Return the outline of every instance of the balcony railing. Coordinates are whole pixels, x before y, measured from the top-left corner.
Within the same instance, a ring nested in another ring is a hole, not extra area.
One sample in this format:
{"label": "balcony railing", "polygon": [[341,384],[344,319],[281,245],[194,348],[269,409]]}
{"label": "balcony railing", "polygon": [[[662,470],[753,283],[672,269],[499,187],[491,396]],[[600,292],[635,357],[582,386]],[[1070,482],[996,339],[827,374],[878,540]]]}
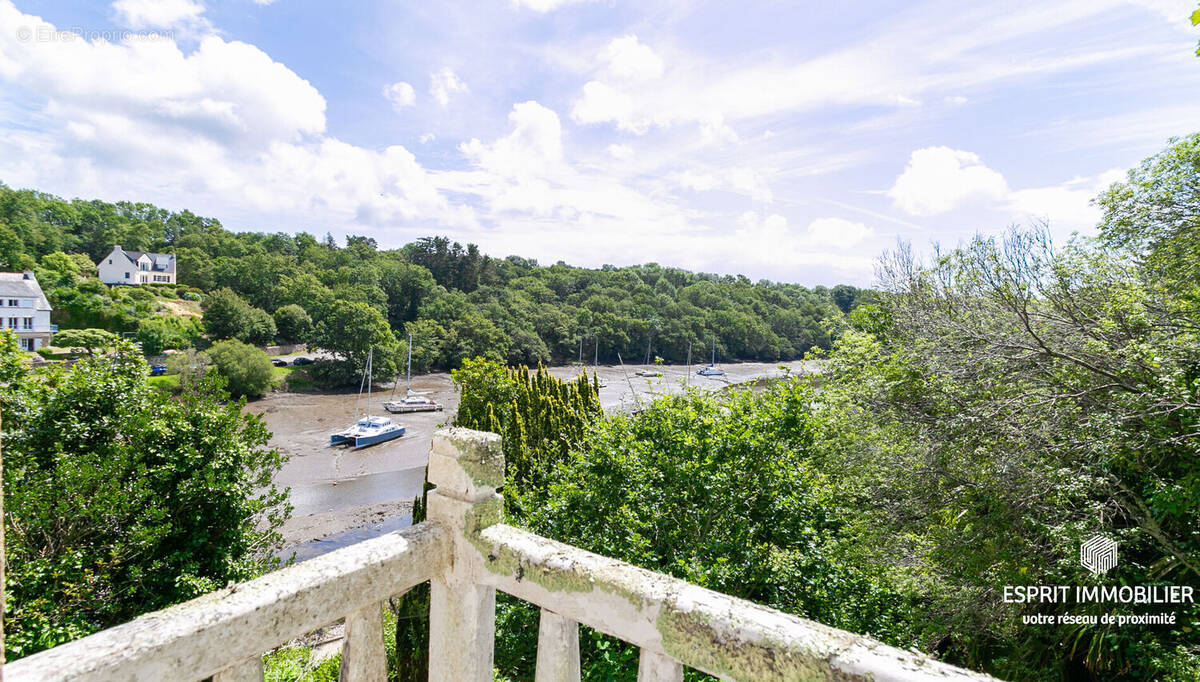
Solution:
{"label": "balcony railing", "polygon": [[504,464],[498,435],[447,428],[435,434],[427,473],[437,489],[429,494],[428,522],[360,543],[22,659],[3,669],[10,682],[65,680],[201,680],[211,676],[218,682],[262,680],[262,653],[318,628],[345,618],[341,679],[346,682],[387,680],[381,602],[424,581],[430,581],[429,679],[440,682],[484,682],[492,679],[496,589],[541,606],[536,672],[537,682],[580,680],[578,624],[583,624],[641,647],[638,681],[679,681],[685,665],[729,680],[986,680],[991,678],[598,555],[503,524],[503,501],[496,491],[503,483]]}

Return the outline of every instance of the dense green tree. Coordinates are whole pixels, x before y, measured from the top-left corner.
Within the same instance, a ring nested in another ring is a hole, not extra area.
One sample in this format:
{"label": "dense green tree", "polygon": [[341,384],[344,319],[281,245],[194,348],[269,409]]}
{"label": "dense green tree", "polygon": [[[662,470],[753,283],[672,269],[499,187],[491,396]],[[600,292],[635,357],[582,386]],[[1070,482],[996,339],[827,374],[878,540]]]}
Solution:
{"label": "dense green tree", "polygon": [[273,368],[269,356],[257,347],[232,339],[216,343],[205,352],[215,371],[225,379],[229,392],[236,397],[258,397],[269,391],[273,380]]}
{"label": "dense green tree", "polygon": [[238,337],[251,344],[263,346],[274,343],[277,331],[274,319],[269,313],[259,308],[251,307],[249,311],[245,332]]}
{"label": "dense green tree", "polygon": [[69,329],[56,332],[53,341],[55,346],[66,348],[79,348],[90,354],[115,346],[119,337],[111,332],[101,329]]}
{"label": "dense green tree", "polygon": [[250,325],[251,307],[244,299],[228,288],[222,288],[210,293],[202,303],[205,331],[211,338],[219,340],[244,337]]}
{"label": "dense green tree", "polygon": [[289,304],[276,309],[274,316],[274,320],[277,334],[281,342],[290,344],[306,342],[311,332],[313,324],[310,316],[301,306],[294,304]]}
{"label": "dense green tree", "polygon": [[316,322],[309,343],[310,347],[325,350],[337,359],[338,363],[320,363],[314,369],[318,376],[328,382],[337,383],[351,383],[362,374],[369,352],[373,351],[373,378],[377,380],[394,377],[399,368],[398,358],[401,348],[385,318],[380,311],[364,303],[338,300],[334,302]]}
{"label": "dense green tree", "polygon": [[[1004,604],[997,585],[1098,584],[1078,562],[1079,543],[1098,533],[1120,540],[1122,562],[1102,579],[1109,584],[1200,583],[1200,544],[1194,531],[1200,524],[1200,443],[1194,435],[1200,419],[1200,319],[1185,301],[1192,289],[1160,286],[1162,274],[1176,266],[1170,253],[1133,258],[1122,241],[1092,243],[1081,239],[1055,250],[1044,231],[1014,231],[1003,239],[979,238],[924,265],[904,248],[880,262],[883,291],[877,304],[856,308],[822,376],[820,449],[849,506],[865,512],[859,559],[903,580],[927,584],[922,597],[930,606],[924,645],[959,663],[994,671],[1007,678],[1087,675],[1102,679],[1172,679],[1169,669],[1200,671],[1200,661],[1187,628],[1120,628],[1108,625],[1024,627],[1021,615],[1062,613],[1062,604]],[[1180,622],[1193,622],[1200,614],[1192,604],[1177,612]],[[1112,611],[1112,604],[1080,606],[1095,616]],[[1128,196],[1117,186],[1108,196]]]}
{"label": "dense green tree", "polygon": [[266,345],[273,343],[276,331],[274,319],[267,312],[252,306],[240,296],[228,288],[223,288],[210,293],[203,302],[205,332],[214,340],[235,339],[257,345]]}
{"label": "dense green tree", "polygon": [[[124,344],[112,357],[85,358],[70,367],[56,366],[37,373],[5,371],[20,354],[10,333],[0,331],[0,398],[4,405],[4,492],[7,577],[5,644],[9,659],[20,657],[254,575],[264,567],[275,533],[255,529],[261,515],[284,499],[270,481],[282,458],[267,446],[269,434],[258,417],[243,413],[239,402],[225,402],[219,379],[213,378],[173,399],[148,386],[146,363],[132,347]],[[282,521],[274,511],[265,517],[269,530]]]}

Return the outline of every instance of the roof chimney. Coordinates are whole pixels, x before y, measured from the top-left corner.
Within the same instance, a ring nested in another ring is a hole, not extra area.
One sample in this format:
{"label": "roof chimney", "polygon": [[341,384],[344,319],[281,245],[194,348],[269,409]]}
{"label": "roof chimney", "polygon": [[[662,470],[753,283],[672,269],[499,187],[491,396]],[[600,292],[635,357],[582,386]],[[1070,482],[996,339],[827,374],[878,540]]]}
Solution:
{"label": "roof chimney", "polygon": [[124,251],[123,250],[121,246],[122,245],[117,244],[114,246],[114,250]]}
{"label": "roof chimney", "polygon": [[34,272],[31,270],[24,270],[23,273],[23,280],[35,280]]}

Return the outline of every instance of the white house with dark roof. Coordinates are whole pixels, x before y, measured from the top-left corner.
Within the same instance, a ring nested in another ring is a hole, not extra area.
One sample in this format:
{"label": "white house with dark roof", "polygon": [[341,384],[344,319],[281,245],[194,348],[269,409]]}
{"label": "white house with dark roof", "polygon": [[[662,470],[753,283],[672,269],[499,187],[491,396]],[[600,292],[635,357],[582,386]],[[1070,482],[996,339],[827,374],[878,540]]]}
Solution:
{"label": "white house with dark roof", "polygon": [[0,272],[0,326],[9,329],[17,336],[19,345],[23,350],[32,351],[50,344],[57,327],[50,323],[51,307],[32,271],[22,272]]}
{"label": "white house with dark roof", "polygon": [[137,285],[151,283],[176,284],[176,260],[174,254],[162,254],[124,250],[120,245],[116,245],[111,252],[101,260],[98,266],[100,280],[107,284]]}

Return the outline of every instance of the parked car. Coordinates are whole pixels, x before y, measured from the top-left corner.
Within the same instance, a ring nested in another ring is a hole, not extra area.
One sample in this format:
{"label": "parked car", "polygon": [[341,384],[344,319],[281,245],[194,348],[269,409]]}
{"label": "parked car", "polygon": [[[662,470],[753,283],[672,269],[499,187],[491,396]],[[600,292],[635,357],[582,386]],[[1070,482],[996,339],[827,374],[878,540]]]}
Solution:
{"label": "parked car", "polygon": [[150,376],[161,376],[166,374],[167,370],[166,365],[160,364],[150,365],[149,372]]}
{"label": "parked car", "polygon": [[315,362],[312,358],[304,357],[299,357],[292,363],[297,366],[314,364]]}
{"label": "parked car", "polygon": [[285,367],[289,365],[288,361],[285,359],[277,358],[273,358],[271,362],[274,366],[279,367]]}

